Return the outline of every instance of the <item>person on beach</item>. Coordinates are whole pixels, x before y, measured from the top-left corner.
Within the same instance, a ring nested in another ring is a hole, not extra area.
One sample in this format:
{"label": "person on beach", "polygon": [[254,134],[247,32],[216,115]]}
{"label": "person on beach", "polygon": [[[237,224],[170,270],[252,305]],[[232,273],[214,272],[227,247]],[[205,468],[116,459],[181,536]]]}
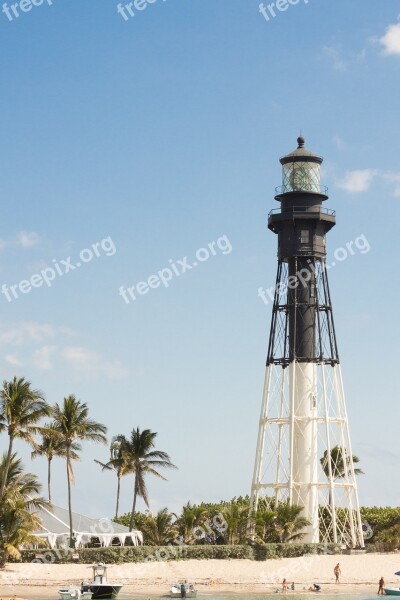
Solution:
{"label": "person on beach", "polygon": [[340,564],[338,562],[334,569],[334,574],[336,579],[335,583],[340,583],[339,578],[341,574]]}
{"label": "person on beach", "polygon": [[382,576],[379,581],[378,595],[384,595],[384,585],[385,585],[383,576]]}
{"label": "person on beach", "polygon": [[293,581],[291,585],[291,590],[294,591],[295,591],[295,584]]}
{"label": "person on beach", "polygon": [[182,583],[180,589],[181,594],[181,598],[186,598],[187,594],[186,593],[186,580],[185,583]]}
{"label": "person on beach", "polygon": [[286,579],[287,578],[283,579],[282,586],[282,593],[286,593],[287,589],[287,584]]}

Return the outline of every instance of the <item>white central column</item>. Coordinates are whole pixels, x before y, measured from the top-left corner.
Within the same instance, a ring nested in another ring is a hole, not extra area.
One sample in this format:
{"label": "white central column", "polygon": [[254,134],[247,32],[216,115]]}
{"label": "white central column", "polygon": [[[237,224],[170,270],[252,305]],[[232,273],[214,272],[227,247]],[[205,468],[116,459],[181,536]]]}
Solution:
{"label": "white central column", "polygon": [[293,399],[293,449],[291,458],[292,464],[292,487],[293,491],[292,498],[293,503],[304,507],[304,515],[311,524],[304,530],[306,533],[302,541],[306,543],[319,543],[317,476],[318,455],[317,442],[317,423],[316,380],[315,365],[311,363],[302,363],[292,362],[289,368],[290,386],[290,395]]}

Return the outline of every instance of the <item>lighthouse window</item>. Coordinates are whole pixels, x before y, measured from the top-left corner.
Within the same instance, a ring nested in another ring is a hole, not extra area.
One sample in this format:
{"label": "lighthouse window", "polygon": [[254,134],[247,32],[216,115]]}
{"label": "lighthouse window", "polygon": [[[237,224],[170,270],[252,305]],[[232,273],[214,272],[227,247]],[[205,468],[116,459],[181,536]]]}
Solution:
{"label": "lighthouse window", "polygon": [[310,234],[309,230],[301,230],[301,243],[304,244],[309,244],[310,242]]}

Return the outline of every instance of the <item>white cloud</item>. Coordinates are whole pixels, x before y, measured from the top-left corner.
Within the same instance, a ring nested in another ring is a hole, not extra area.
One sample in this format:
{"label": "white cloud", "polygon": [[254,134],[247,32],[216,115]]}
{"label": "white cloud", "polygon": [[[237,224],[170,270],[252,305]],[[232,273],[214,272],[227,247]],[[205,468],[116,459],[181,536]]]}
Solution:
{"label": "white cloud", "polygon": [[358,193],[366,191],[369,189],[374,178],[378,175],[378,171],[373,169],[365,169],[363,170],[356,170],[347,172],[343,180],[338,183],[338,187],[347,191],[351,193]]}
{"label": "white cloud", "polygon": [[20,246],[23,248],[30,248],[38,244],[40,241],[39,235],[35,232],[20,231],[16,236],[8,239],[0,238],[0,251],[1,251],[8,247],[16,246]]}
{"label": "white cloud", "polygon": [[343,72],[354,66],[361,64],[365,61],[367,54],[366,48],[362,48],[359,52],[349,52],[348,50],[344,51],[338,43],[337,45],[325,46],[322,49],[324,55],[331,61],[333,70]]}
{"label": "white cloud", "polygon": [[[81,375],[94,377],[104,377],[113,380],[125,378],[128,374],[128,370],[119,360],[110,360],[87,348],[80,346],[67,346],[63,340],[69,340],[78,334],[67,327],[56,327],[47,323],[33,322],[24,322],[10,326],[0,323],[0,343],[8,353],[2,357],[8,364],[15,367],[31,365],[41,370],[47,371],[58,368],[65,371],[65,367]],[[23,362],[11,349],[17,346],[23,354]]]}
{"label": "white cloud", "polygon": [[339,71],[346,71],[346,65],[342,57],[342,52],[338,47],[332,46],[324,46],[323,50],[326,56],[332,60],[332,65],[334,70]]}
{"label": "white cloud", "polygon": [[12,366],[16,367],[20,367],[23,366],[23,362],[20,360],[16,354],[7,354],[4,358],[6,362]]}
{"label": "white cloud", "polygon": [[370,187],[374,179],[377,178],[386,183],[395,185],[393,192],[393,197],[400,197],[400,172],[385,171],[381,171],[377,169],[363,169],[359,170],[348,171],[343,179],[337,183],[338,187],[352,193],[359,193],[367,191]]}
{"label": "white cloud", "polygon": [[4,345],[6,344],[11,345],[22,345],[29,342],[37,342],[39,343],[49,338],[53,338],[57,332],[54,327],[46,323],[28,322],[23,322],[17,325],[9,327],[0,324],[0,343]]}
{"label": "white cloud", "polygon": [[57,350],[57,346],[46,345],[35,351],[33,357],[33,362],[35,366],[41,370],[51,370],[54,365],[53,358]]}
{"label": "white cloud", "polygon": [[332,139],[333,142],[338,149],[343,149],[347,146],[346,145],[344,141],[339,135],[335,134]]}
{"label": "white cloud", "polygon": [[385,34],[379,40],[379,41],[383,47],[383,55],[400,55],[400,23],[396,23],[398,24],[393,24],[388,27]]}
{"label": "white cloud", "polygon": [[128,372],[127,370],[120,361],[108,361],[95,352],[79,346],[73,346],[67,347],[62,351],[63,358],[74,368],[83,374],[91,376],[105,374],[108,379],[121,379],[127,376]]}
{"label": "white cloud", "polygon": [[386,182],[395,184],[395,188],[393,194],[396,197],[400,197],[400,173],[394,172],[385,172],[382,177]]}
{"label": "white cloud", "polygon": [[39,241],[39,237],[37,233],[33,232],[30,232],[22,231],[18,233],[18,241],[20,245],[24,248],[29,248],[35,246]]}

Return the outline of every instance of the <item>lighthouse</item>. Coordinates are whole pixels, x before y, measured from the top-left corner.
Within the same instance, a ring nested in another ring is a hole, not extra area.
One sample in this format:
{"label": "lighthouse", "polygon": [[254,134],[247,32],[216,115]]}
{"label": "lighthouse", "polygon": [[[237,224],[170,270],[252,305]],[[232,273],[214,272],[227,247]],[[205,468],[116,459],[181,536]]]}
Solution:
{"label": "lighthouse", "polygon": [[329,288],[326,241],[327,234],[336,224],[335,212],[325,207],[328,196],[327,188],[321,185],[321,157],[306,149],[304,137],[298,137],[298,148],[280,159],[282,167],[282,186],[277,188],[275,199],[281,205],[269,213],[268,227],[278,238],[278,262],[263,394],[251,494],[252,509],[259,509],[261,501],[272,509],[280,503],[301,506],[309,524],[304,530],[303,543],[338,543],[353,547],[364,547],[362,526],[342,377]]}

